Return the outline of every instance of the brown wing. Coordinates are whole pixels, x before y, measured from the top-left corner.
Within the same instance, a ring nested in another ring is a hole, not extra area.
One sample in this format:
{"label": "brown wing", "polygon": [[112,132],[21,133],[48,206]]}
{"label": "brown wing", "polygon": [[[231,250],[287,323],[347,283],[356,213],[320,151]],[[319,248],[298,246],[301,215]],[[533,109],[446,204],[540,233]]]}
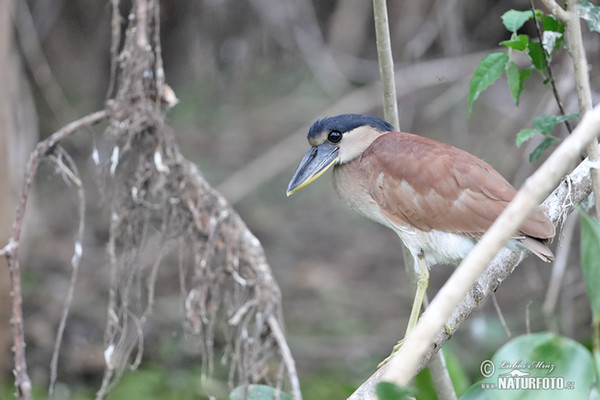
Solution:
{"label": "brown wing", "polygon": [[[483,235],[516,194],[516,190],[496,171],[482,160],[466,152],[451,146],[415,135],[398,132],[390,132],[379,137],[366,149],[360,160],[361,168],[368,176],[369,192],[384,214],[392,221],[398,225],[410,224],[424,231],[436,230],[458,233],[474,237]],[[543,239],[554,237],[554,226],[539,209],[525,223],[518,234]]]}

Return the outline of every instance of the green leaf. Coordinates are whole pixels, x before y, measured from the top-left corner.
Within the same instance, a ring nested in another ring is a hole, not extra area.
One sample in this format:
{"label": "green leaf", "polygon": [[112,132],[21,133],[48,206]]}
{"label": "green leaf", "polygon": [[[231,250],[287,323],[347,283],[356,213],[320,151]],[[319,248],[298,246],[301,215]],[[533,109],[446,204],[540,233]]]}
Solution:
{"label": "green leaf", "polygon": [[457,395],[460,395],[466,391],[471,383],[471,380],[467,374],[465,370],[464,359],[462,359],[462,353],[460,358],[448,349],[444,348],[443,355],[444,355],[448,372]]}
{"label": "green leaf", "polygon": [[378,383],[375,390],[379,400],[401,400],[410,399],[412,396],[411,391],[408,389],[399,387],[393,383],[384,381]]}
{"label": "green leaf", "polygon": [[531,10],[525,11],[510,10],[505,13],[501,17],[504,25],[506,29],[512,32],[515,32],[522,27],[525,22],[533,18],[534,14]]}
{"label": "green leaf", "polygon": [[[275,398],[276,394],[278,394],[280,400],[293,400],[292,396],[277,389],[266,385],[251,384],[247,386],[240,386],[236,388],[231,392],[229,396],[229,400],[271,400]],[[247,397],[245,396],[247,392]]]}
{"label": "green leaf", "polygon": [[514,100],[517,107],[519,103],[519,97],[523,90],[523,83],[524,79],[530,75],[531,71],[528,69],[524,69],[523,71],[519,71],[517,65],[513,61],[509,61],[506,65],[506,74],[509,87],[511,95]]}
{"label": "green leaf", "polygon": [[[520,336],[510,341],[500,348],[490,360],[482,360],[481,372],[486,374],[483,379],[471,387],[464,398],[470,399],[484,399],[503,400],[507,399],[540,400],[588,399],[588,395],[594,384],[595,376],[592,356],[589,350],[576,341],[550,333],[544,332]],[[529,383],[540,386],[529,386],[526,390],[519,388]],[[550,389],[551,384],[555,384],[555,390]],[[482,368],[485,362],[487,368]]]}
{"label": "green leaf", "polygon": [[600,281],[600,222],[590,216],[579,207],[577,207],[581,220],[581,241],[580,246],[583,274],[592,311],[593,320],[600,323],[600,290],[598,290],[598,285]]}
{"label": "green leaf", "polygon": [[522,90],[522,87],[520,79],[518,67],[513,61],[509,61],[506,65],[506,74],[511,96],[515,102],[518,107],[519,97]]}
{"label": "green leaf", "polygon": [[525,51],[526,48],[529,41],[529,36],[527,35],[522,34],[511,38],[510,40],[503,41],[499,43],[507,47],[520,51]]}
{"label": "green leaf", "polygon": [[547,149],[553,144],[559,140],[559,139],[556,138],[551,136],[547,136],[532,152],[529,156],[529,161],[532,163],[538,160],[543,152]]}
{"label": "green leaf", "polygon": [[517,370],[526,373],[531,377],[562,378],[566,387],[572,381],[572,389],[568,389],[568,394],[563,390],[504,390],[500,398],[509,398],[514,399],[525,398],[529,400],[538,399],[557,399],[564,400],[565,398],[580,399],[586,399],[594,381],[593,361],[589,350],[576,341],[550,333],[537,333],[537,334],[519,336],[506,344],[493,356],[492,360],[496,366],[496,372],[497,376]]}
{"label": "green leaf", "polygon": [[557,19],[552,15],[547,15],[549,16],[545,16],[542,20],[542,25],[543,31],[551,31],[555,32],[564,33],[565,28],[565,24],[561,21]]}
{"label": "green leaf", "polygon": [[529,41],[528,46],[528,55],[533,65],[538,71],[543,71],[546,67],[546,63],[542,45],[538,42]]}
{"label": "green leaf", "polygon": [[522,85],[525,79],[529,77],[531,74],[531,69],[527,68],[522,70],[519,72],[519,77]]}
{"label": "green leaf", "polygon": [[589,29],[596,32],[600,32],[600,7],[594,5],[587,1],[580,1],[578,4],[578,8],[579,16],[587,22]]}
{"label": "green leaf", "polygon": [[494,52],[486,56],[480,63],[474,72],[473,77],[470,83],[470,87],[468,103],[468,117],[471,113],[473,103],[485,89],[502,75],[509,60],[508,54],[501,52]]}
{"label": "green leaf", "polygon": [[515,142],[516,146],[520,147],[524,142],[529,140],[538,134],[543,134],[540,130],[536,129],[522,129],[517,135]]}
{"label": "green leaf", "polygon": [[560,123],[571,119],[580,117],[580,113],[570,113],[572,114],[560,115],[557,116],[544,114],[540,116],[536,117],[532,120],[532,124],[544,134],[550,134],[554,128],[557,123]]}

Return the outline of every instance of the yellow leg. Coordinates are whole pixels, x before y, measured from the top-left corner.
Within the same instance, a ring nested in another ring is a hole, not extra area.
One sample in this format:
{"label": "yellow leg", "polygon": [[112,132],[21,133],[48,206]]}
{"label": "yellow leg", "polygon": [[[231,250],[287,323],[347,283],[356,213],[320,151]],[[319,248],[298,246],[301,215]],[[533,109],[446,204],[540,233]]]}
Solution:
{"label": "yellow leg", "polygon": [[417,286],[410,316],[406,331],[405,336],[416,326],[420,313],[428,285],[429,281],[429,271],[426,264],[423,256],[419,255],[417,258],[418,269]]}
{"label": "yellow leg", "polygon": [[[418,270],[417,282],[415,295],[408,324],[406,330],[405,337],[417,324],[428,285],[429,281],[429,271],[425,262],[423,255],[418,255],[416,259]],[[404,339],[401,339],[394,347],[392,353],[377,366],[379,368],[388,362],[393,354],[399,350],[403,343]]]}

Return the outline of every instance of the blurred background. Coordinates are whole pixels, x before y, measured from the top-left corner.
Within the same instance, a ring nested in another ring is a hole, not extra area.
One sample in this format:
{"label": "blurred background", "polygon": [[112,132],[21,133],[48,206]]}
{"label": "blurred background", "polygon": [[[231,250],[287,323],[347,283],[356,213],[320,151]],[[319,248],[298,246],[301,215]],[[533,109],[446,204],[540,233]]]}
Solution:
{"label": "blurred background", "polygon": [[[167,114],[184,155],[197,164],[207,180],[224,194],[262,243],[282,293],[286,333],[294,355],[306,399],[342,399],[368,377],[404,332],[412,300],[411,287],[403,267],[400,242],[390,230],[354,215],[341,204],[331,186],[329,173],[289,199],[284,195],[287,184],[308,146],[304,135],[317,117],[355,112],[382,115],[371,1],[359,0],[196,0],[161,2],[161,39],[166,78],[181,102]],[[530,127],[533,116],[558,113],[552,91],[537,72],[528,80],[517,109],[503,78],[489,88],[475,104],[470,120],[466,117],[469,79],[480,60],[510,36],[499,19],[508,9],[529,10],[530,1],[457,0],[389,1],[388,5],[395,62],[401,129],[458,146],[485,159],[518,188],[537,165],[527,160],[538,140],[516,149],[514,139],[520,129]],[[110,71],[110,4],[105,1],[40,0],[16,1],[0,1],[0,75],[4,94],[0,99],[0,244],[6,242],[27,157],[36,142],[73,120],[104,107]],[[42,165],[29,206],[21,253],[24,279],[24,303],[28,361],[32,380],[42,387],[48,383],[48,367],[69,275],[76,221],[76,195],[50,167]],[[109,280],[105,254],[106,223],[90,157],[100,133],[89,131],[75,135],[63,144],[77,160],[86,183],[88,216],[81,273],[61,355],[57,397],[90,396],[99,385],[104,364],[102,341]],[[497,299],[512,335],[549,328],[579,340],[588,337],[590,318],[578,258],[578,230],[575,223],[565,224],[566,271],[559,279],[560,292],[548,291],[553,267],[530,257],[497,289]],[[140,373],[128,373],[112,398],[170,398],[200,398],[203,392],[199,380],[201,361],[182,335],[177,269],[162,266],[154,318],[148,323],[144,363]],[[490,300],[465,323],[446,347],[451,357],[460,361],[466,380],[479,380],[479,364],[509,339]],[[3,397],[13,392],[7,276],[4,260],[0,260],[0,330]],[[577,111],[570,61],[564,51],[553,58],[554,76],[567,113]],[[433,297],[453,269],[442,265],[432,270],[429,297]],[[583,27],[591,66],[598,65],[600,42]],[[204,385],[226,392],[226,376],[218,368],[213,379],[205,378]],[[567,134],[561,125],[554,133],[559,137]],[[535,35],[533,25],[527,26],[528,34]],[[121,6],[124,14],[130,5],[125,1]],[[522,66],[527,60],[514,57]]]}

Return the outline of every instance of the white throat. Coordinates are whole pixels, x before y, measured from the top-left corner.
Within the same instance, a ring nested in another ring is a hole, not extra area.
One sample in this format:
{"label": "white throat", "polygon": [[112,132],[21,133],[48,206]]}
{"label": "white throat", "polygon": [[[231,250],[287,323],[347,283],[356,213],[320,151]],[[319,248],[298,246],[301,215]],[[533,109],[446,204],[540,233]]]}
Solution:
{"label": "white throat", "polygon": [[365,151],[376,138],[382,134],[382,133],[370,127],[361,126],[345,133],[339,147],[339,163],[342,164],[349,162],[358,157]]}

